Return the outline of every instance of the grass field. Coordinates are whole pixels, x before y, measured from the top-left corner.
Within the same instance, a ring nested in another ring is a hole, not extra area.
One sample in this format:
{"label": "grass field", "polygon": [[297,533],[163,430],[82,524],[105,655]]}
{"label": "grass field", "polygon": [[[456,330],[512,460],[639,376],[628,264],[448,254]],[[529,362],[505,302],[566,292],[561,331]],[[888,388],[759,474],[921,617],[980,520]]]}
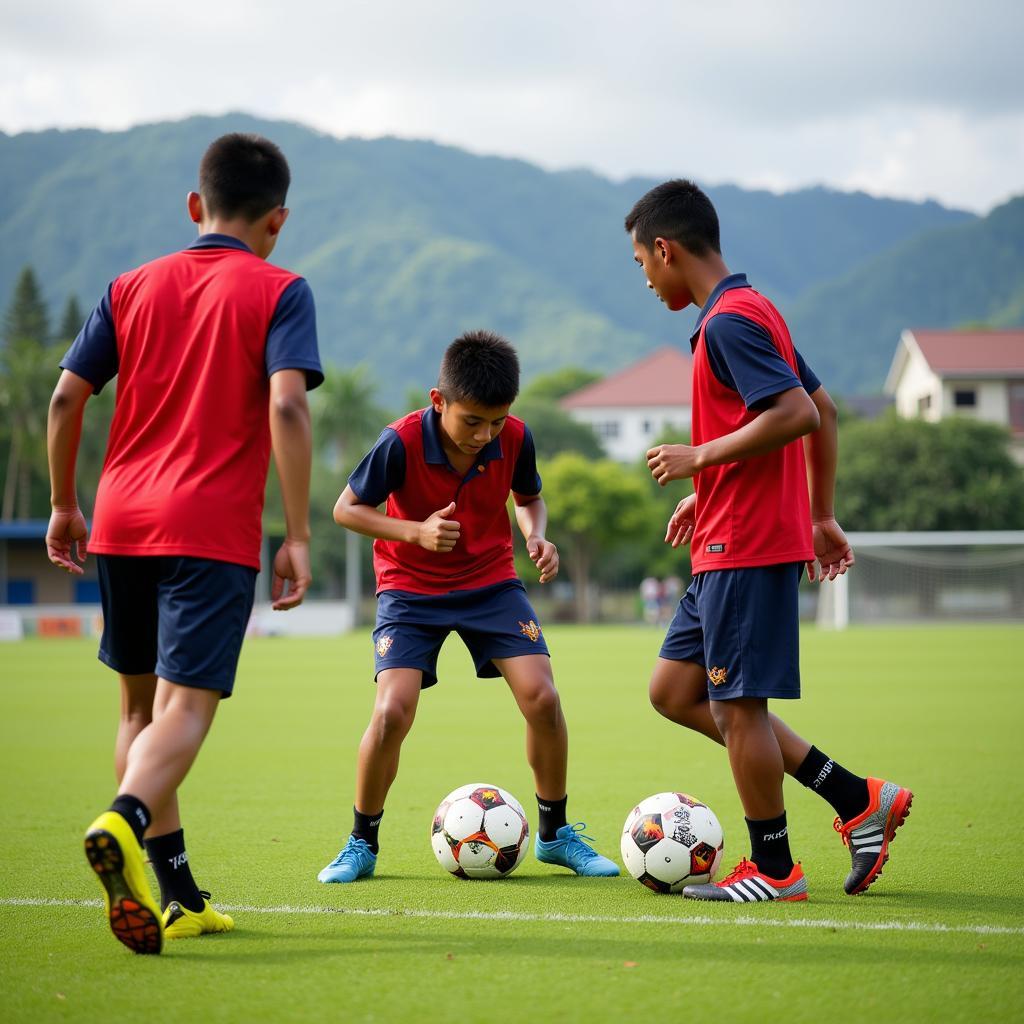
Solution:
{"label": "grass field", "polygon": [[[971,1021],[1020,1020],[1024,1014],[1024,892],[1021,851],[1024,798],[1021,746],[1024,629],[951,627],[804,633],[804,700],[781,709],[794,727],[855,771],[891,778],[915,789],[914,812],[896,840],[885,874],[866,895],[850,899],[841,892],[849,857],[832,828],[831,808],[790,780],[787,785],[790,832],[812,888],[807,904],[745,907],[695,903],[650,893],[630,878],[582,879],[527,859],[513,877],[497,882],[463,882],[441,873],[429,847],[429,825],[437,800],[461,783],[483,780],[512,790],[536,820],[521,721],[502,682],[474,680],[468,657],[454,637],[441,657],[441,685],[425,694],[382,825],[382,852],[375,881],[322,887],[315,874],[336,852],[349,829],[354,753],[372,703],[368,635],[320,640],[255,639],[246,643],[235,697],[223,707],[181,798],[195,877],[236,917],[235,933],[168,944],[164,957],[135,957],[113,940],[97,902],[101,893],[80,851],[82,830],[113,795],[112,745],[117,709],[116,679],[96,661],[91,641],[29,641],[0,647],[0,758],[4,819],[0,842],[0,976],[4,1020],[179,1020],[510,1021],[585,1020],[820,1021],[828,1015],[850,1019]],[[651,793],[676,788],[699,795],[715,809],[725,828],[727,868],[748,850],[742,816],[723,750],[660,719],[646,703],[646,681],[661,636],[651,628],[563,628],[548,631],[570,731],[570,820],[585,820],[600,849],[618,860],[618,835],[630,806]]]}

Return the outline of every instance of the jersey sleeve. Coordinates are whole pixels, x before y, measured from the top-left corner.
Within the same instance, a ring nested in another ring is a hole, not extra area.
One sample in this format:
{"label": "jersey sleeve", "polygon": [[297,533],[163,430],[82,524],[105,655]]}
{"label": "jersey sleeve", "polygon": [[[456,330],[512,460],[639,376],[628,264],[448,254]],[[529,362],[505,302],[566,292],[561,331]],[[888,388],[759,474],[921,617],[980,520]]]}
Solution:
{"label": "jersey sleeve", "polygon": [[58,365],[63,369],[69,370],[92,384],[95,394],[99,394],[105,384],[118,373],[119,362],[111,303],[111,284]]}
{"label": "jersey sleeve", "polygon": [[776,348],[767,332],[762,326],[747,318],[736,314],[722,313],[711,318],[705,328],[705,344],[710,365],[717,379],[725,386],[739,392],[748,410],[766,398],[802,385],[801,381]]}
{"label": "jersey sleeve", "polygon": [[404,444],[396,431],[389,426],[381,434],[375,445],[350,474],[348,481],[350,487],[362,503],[376,507],[383,503],[391,493],[401,487],[404,482],[406,469],[406,454]]}
{"label": "jersey sleeve", "polygon": [[324,376],[318,350],[315,309],[312,291],[304,279],[298,278],[287,287],[279,299],[268,331],[265,354],[266,372],[268,377],[280,370],[297,369],[305,371],[307,390],[312,390],[323,382]]}
{"label": "jersey sleeve", "polygon": [[799,351],[794,348],[797,364],[797,368],[801,383],[808,394],[812,395],[822,386],[820,380],[805,361]]}
{"label": "jersey sleeve", "polygon": [[536,453],[534,440],[528,427],[524,423],[524,434],[521,448],[514,468],[511,486],[513,493],[528,496],[534,496],[540,493],[542,484],[536,463]]}

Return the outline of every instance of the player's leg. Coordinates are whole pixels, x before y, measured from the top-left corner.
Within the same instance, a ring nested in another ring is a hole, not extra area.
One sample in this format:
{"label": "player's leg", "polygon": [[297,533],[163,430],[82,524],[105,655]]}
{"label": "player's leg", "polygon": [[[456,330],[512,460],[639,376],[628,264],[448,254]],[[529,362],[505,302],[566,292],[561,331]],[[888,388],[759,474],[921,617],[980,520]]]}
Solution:
{"label": "player's leg", "polygon": [[620,873],[616,864],[593,849],[583,823],[569,824],[566,819],[567,795],[566,789],[568,744],[567,730],[559,696],[555,688],[549,657],[545,654],[526,654],[513,657],[492,658],[492,663],[505,679],[526,723],[527,757],[534,774],[539,820],[534,852],[539,861],[569,868],[579,875],[594,877],[614,877]]}
{"label": "player's leg", "polygon": [[688,886],[683,891],[688,898],[731,901],[806,900],[807,886],[800,866],[794,864],[790,851],[783,792],[785,761],[768,712],[768,697],[799,697],[797,592],[799,566],[779,566],[762,568],[718,571],[699,575],[694,592],[696,605],[704,631],[703,661],[706,667],[712,718],[726,746],[736,787],[744,809],[752,853],[722,882]]}
{"label": "player's leg", "polygon": [[[160,907],[164,910],[175,900],[195,913],[203,910],[203,897],[191,874],[178,807],[177,794],[173,795],[159,814],[155,814],[144,839],[144,845],[160,887]],[[127,761],[128,749],[140,733],[152,720],[157,681],[155,673],[138,675],[120,674],[121,710],[115,752],[115,772],[118,785],[122,782]]]}
{"label": "player's leg", "polygon": [[418,621],[424,617],[424,607],[406,595],[385,592],[378,601],[377,624],[373,635],[377,686],[373,711],[358,750],[352,830],[336,857],[317,874],[322,883],[348,883],[374,875],[379,848],[378,835],[387,795],[397,775],[402,743],[413,725],[421,689],[437,682],[436,659],[449,630],[442,625]]}

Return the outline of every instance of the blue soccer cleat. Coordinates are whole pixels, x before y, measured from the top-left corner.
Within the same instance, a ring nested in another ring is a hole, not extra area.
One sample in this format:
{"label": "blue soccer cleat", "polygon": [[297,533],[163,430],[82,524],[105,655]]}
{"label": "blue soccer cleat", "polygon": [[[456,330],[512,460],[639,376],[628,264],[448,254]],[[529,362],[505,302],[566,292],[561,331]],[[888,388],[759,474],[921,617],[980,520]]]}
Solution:
{"label": "blue soccer cleat", "polygon": [[535,855],[538,861],[565,867],[582,876],[603,877],[615,877],[620,874],[619,867],[612,861],[596,852],[588,843],[594,841],[582,833],[587,826],[581,822],[573,825],[564,825],[557,830],[555,840],[544,842],[538,834],[535,843]]}
{"label": "blue soccer cleat", "polygon": [[366,841],[351,834],[345,845],[334,860],[319,872],[318,880],[323,883],[349,883],[359,879],[372,877],[375,869],[377,855],[373,853]]}

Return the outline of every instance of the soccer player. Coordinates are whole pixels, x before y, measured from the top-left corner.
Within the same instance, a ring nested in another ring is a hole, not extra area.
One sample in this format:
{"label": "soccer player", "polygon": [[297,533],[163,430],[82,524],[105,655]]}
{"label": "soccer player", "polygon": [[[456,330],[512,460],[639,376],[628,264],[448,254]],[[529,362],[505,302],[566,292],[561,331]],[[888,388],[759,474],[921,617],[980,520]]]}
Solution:
{"label": "soccer player", "polygon": [[833,580],[854,564],[854,554],[834,516],[833,498],[837,451],[837,413],[830,396],[794,348],[786,324],[771,302],[748,285],[744,274],[731,274],[720,253],[718,217],[708,197],[690,181],[673,180],[655,187],[638,201],[624,222],[648,285],[672,312],[694,304],[702,308],[689,340],[694,354],[692,445],[660,445],[648,451],[648,464],[659,485],[692,477],[696,493],[680,501],[669,521],[665,540],[673,546],[690,543],[694,577],[670,624],[650,685],[651,704],[665,717],[725,744],[750,833],[751,856],[719,883],[685,887],[684,897],[735,902],[807,899],[807,883],[800,865],[792,860],[783,797],[785,771],[828,801],[837,813],[835,827],[852,854],[851,870],[843,885],[848,895],[862,892],[880,875],[894,834],[909,812],[913,793],[893,783],[857,776],[796,735],[768,709],[768,698],[798,698],[798,587],[804,563],[811,581]]}
{"label": "soccer player", "polygon": [[421,690],[435,684],[438,652],[450,632],[457,632],[470,652],[479,678],[503,676],[526,722],[527,756],[534,774],[539,813],[536,858],[590,876],[615,876],[619,868],[586,843],[582,823],[569,825],[566,818],[567,731],[542,630],[515,571],[507,500],[512,493],[517,521],[542,584],[556,577],[559,565],[558,551],[545,535],[547,515],[535,462],[534,441],[525,423],[508,413],[519,389],[519,362],[513,346],[495,334],[476,330],[457,339],[446,349],[430,405],[389,425],[352,474],[333,511],[337,523],[373,538],[378,603],[374,642],[377,689],[373,713],[358,750],[353,829],[338,856],[319,873],[320,882],[350,882],[373,875],[378,855],[378,832],[386,797],[397,773],[401,746],[413,723]]}
{"label": "soccer player", "polygon": [[[310,583],[308,504],[312,438],[305,390],[322,382],[312,295],[304,279],[266,262],[285,222],[290,170],[278,146],[257,135],[230,134],[213,141],[201,159],[198,192],[189,193],[186,208],[201,232],[192,246],[124,273],[113,281],[68,351],[50,404],[48,442],[53,510],[45,539],[49,560],[70,573],[81,573],[88,530],[76,498],[75,465],[86,400],[117,375],[117,399],[87,547],[97,558],[104,623],[98,658],[120,675],[121,713],[115,751],[118,796],[85,833],[85,853],[106,892],[108,921],[115,936],[136,953],[159,953],[164,939],[231,930],[232,919],[214,909],[191,875],[176,796],[223,698],[230,697],[260,565],[261,519],[269,454],[273,450],[284,502],[287,536],[273,560],[272,605],[283,610],[300,604]],[[152,898],[142,864],[142,840],[160,884],[160,908]]]}

